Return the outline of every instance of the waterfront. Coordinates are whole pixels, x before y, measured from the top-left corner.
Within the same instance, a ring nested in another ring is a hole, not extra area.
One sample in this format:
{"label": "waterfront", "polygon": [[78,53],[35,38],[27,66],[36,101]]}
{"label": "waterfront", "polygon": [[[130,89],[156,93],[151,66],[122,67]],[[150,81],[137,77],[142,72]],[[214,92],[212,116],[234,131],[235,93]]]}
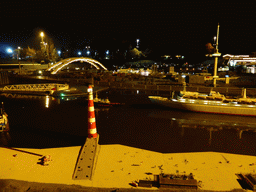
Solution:
{"label": "waterfront", "polygon": [[[108,97],[110,101],[126,103],[126,105],[117,107],[107,108],[95,108],[96,122],[97,130],[100,136],[99,144],[118,144],[165,153],[194,152],[202,152],[209,151],[229,153],[249,155],[255,155],[256,120],[252,117],[244,117],[228,116],[177,111],[152,105],[145,95],[141,92],[125,90],[117,90],[113,89],[99,93],[99,98],[104,98]],[[1,146],[6,146],[20,148],[46,148],[76,146],[83,145],[87,136],[87,102],[84,97],[68,100],[42,96],[30,98],[14,98],[1,96],[1,101],[3,101],[10,123],[10,130],[9,134],[1,134],[0,142]]]}

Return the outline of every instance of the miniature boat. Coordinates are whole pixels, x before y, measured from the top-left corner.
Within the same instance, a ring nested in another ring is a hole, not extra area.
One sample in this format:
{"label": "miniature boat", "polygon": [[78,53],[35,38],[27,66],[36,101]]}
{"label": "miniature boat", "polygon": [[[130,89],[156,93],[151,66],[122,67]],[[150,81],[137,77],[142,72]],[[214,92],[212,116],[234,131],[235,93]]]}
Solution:
{"label": "miniature boat", "polygon": [[118,103],[110,102],[108,98],[106,99],[102,99],[98,98],[98,96],[96,92],[96,96],[93,101],[94,101],[94,105],[98,107],[104,107],[117,106],[124,105],[124,103]]}
{"label": "miniature boat", "polygon": [[252,116],[256,116],[256,98],[246,98],[246,89],[243,89],[243,95],[241,98],[233,99],[228,99],[223,95],[212,90],[209,95],[205,94],[201,94],[197,92],[189,92],[184,89],[184,91],[180,91],[179,93],[175,95],[173,93],[172,98],[161,97],[159,96],[150,96],[148,97],[152,102],[160,105],[183,110],[198,112],[209,113],[224,114],[231,115]]}

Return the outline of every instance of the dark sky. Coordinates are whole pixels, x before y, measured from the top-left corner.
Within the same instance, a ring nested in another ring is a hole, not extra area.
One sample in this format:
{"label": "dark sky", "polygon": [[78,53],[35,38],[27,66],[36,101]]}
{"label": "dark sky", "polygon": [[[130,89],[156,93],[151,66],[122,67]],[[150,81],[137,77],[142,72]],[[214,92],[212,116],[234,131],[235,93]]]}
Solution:
{"label": "dark sky", "polygon": [[0,42],[10,42],[24,46],[33,43],[38,46],[40,39],[39,34],[41,30],[44,31],[47,37],[51,37],[54,41],[56,46],[85,46],[89,40],[93,41],[102,40],[102,46],[110,46],[115,41],[127,40],[135,43],[137,37],[141,39],[141,48],[149,47],[159,51],[164,54],[187,54],[185,53],[195,54],[200,53],[205,50],[205,44],[213,39],[217,32],[217,24],[220,23],[219,49],[220,53],[241,54],[249,54],[256,50],[255,45],[256,18],[255,11],[256,0],[234,1],[225,0],[217,1],[177,1],[143,0],[116,1],[112,0],[98,1],[80,0],[82,1],[71,0],[67,1],[55,0],[48,1],[32,0],[23,0],[21,1],[1,1],[0,6],[1,21],[0,24]]}

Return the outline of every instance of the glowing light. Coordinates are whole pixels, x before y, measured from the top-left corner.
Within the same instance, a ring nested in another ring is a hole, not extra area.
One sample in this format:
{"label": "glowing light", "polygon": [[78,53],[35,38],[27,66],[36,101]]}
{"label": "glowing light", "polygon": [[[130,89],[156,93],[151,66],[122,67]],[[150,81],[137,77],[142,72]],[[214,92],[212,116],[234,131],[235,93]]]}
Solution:
{"label": "glowing light", "polygon": [[42,31],[40,34],[41,37],[44,37],[44,33]]}
{"label": "glowing light", "polygon": [[49,108],[49,96],[46,96],[45,105],[46,108]]}
{"label": "glowing light", "polygon": [[81,54],[80,50],[78,53],[79,57]]}
{"label": "glowing light", "polygon": [[10,48],[8,48],[7,51],[7,53],[13,53],[13,50]]}
{"label": "glowing light", "polygon": [[87,90],[88,94],[90,92],[92,92],[92,88],[88,88]]}
{"label": "glowing light", "polygon": [[139,92],[139,90],[137,90],[137,95]]}

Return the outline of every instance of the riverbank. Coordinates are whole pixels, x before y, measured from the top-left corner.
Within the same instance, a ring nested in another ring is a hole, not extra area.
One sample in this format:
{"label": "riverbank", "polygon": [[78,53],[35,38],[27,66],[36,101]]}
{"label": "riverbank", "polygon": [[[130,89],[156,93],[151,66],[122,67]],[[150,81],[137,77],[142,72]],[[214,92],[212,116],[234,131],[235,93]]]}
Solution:
{"label": "riverbank", "polygon": [[[236,173],[254,173],[256,168],[256,157],[252,156],[223,153],[211,152],[183,153],[170,153],[166,154],[125,146],[116,144],[114,145],[100,145],[100,149],[93,180],[72,180],[72,177],[80,148],[82,146],[77,146],[61,148],[54,148],[38,149],[24,148],[14,149],[1,147],[0,150],[0,185],[4,191],[14,191],[20,189],[20,191],[38,191],[50,188],[48,191],[57,191],[61,189],[65,189],[65,191],[74,191],[73,187],[81,191],[81,187],[86,187],[101,188],[96,191],[100,191],[106,188],[105,192],[124,189],[131,189],[158,190],[158,188],[150,188],[134,187],[130,184],[135,181],[144,180],[153,180],[155,175],[162,173],[171,173],[188,174],[192,173],[199,184],[199,189],[203,190],[222,191],[230,191],[236,189],[243,189],[237,179]],[[51,155],[52,160],[48,166],[41,166],[40,161],[41,155]],[[24,184],[18,180],[29,182]],[[39,183],[51,184],[46,186]]]}

